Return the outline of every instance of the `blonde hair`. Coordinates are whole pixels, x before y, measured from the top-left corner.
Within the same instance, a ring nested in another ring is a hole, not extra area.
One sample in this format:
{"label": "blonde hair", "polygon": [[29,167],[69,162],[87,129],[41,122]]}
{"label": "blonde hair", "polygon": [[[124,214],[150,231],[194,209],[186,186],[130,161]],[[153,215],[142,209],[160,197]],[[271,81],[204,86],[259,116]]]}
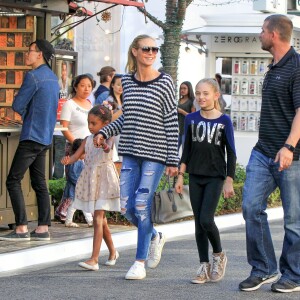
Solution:
{"label": "blonde hair", "polygon": [[[200,84],[205,83],[209,85],[213,88],[214,92],[217,93],[221,94],[220,92],[220,88],[218,83],[216,79],[214,78],[203,78],[205,79],[201,79],[196,85],[196,87]],[[220,111],[221,111],[221,108],[218,99],[215,101],[214,102],[214,108]]]}
{"label": "blonde hair", "polygon": [[132,42],[128,50],[128,59],[125,70],[130,73],[135,73],[137,70],[137,66],[136,57],[133,55],[132,50],[133,49],[137,49],[140,47],[139,42],[144,39],[150,39],[154,40],[154,38],[148,35],[144,34],[136,37],[135,38]]}

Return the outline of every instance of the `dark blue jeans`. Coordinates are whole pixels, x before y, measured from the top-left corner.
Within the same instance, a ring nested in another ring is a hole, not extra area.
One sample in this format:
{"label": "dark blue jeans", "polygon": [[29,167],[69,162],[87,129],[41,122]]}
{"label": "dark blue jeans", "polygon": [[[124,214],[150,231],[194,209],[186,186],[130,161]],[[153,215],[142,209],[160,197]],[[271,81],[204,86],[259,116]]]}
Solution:
{"label": "dark blue jeans", "polygon": [[46,153],[50,146],[46,146],[30,140],[20,142],[16,151],[7,179],[6,184],[10,197],[15,217],[16,226],[23,225],[27,225],[28,221],[27,222],[26,208],[21,186],[21,182],[27,169],[29,168],[30,174],[31,184],[36,194],[38,209],[38,225],[51,225],[50,208],[50,202],[49,195],[45,178],[45,169]]}
{"label": "dark blue jeans", "polygon": [[252,266],[252,270],[251,274],[260,277],[265,277],[277,273],[277,263],[266,213],[267,203],[267,199],[277,186],[280,190],[284,214],[284,230],[285,232],[282,251],[280,259],[280,270],[282,274],[282,279],[291,281],[300,284],[300,184],[299,180],[300,176],[300,161],[293,161],[292,165],[286,170],[279,172],[278,170],[279,164],[274,162],[274,160],[253,149],[246,170],[246,179],[243,194],[243,215],[246,222],[246,237],[248,262]]}

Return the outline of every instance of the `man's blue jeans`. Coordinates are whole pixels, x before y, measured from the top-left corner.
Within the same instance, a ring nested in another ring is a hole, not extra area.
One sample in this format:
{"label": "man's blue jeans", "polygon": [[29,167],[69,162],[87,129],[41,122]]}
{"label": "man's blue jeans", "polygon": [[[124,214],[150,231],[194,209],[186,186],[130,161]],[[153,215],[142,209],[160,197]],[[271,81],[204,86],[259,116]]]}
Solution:
{"label": "man's blue jeans", "polygon": [[266,210],[267,206],[267,199],[277,186],[280,190],[284,214],[284,228],[285,232],[281,257],[280,258],[280,270],[283,280],[290,280],[300,285],[300,179],[300,161],[293,161],[292,165],[286,170],[278,172],[279,164],[274,162],[274,160],[255,150],[252,151],[246,171],[246,179],[243,194],[243,215],[246,222],[246,231],[247,253],[248,261],[252,268],[251,274],[260,277],[265,277],[277,273],[277,263],[267,218]]}
{"label": "man's blue jeans", "polygon": [[151,204],[157,187],[164,170],[164,165],[160,163],[145,160],[133,157],[124,156],[122,166],[120,180],[121,206],[121,213],[134,225],[138,228],[138,240],[137,245],[136,260],[146,260],[148,256],[148,252],[151,239],[155,237],[157,233],[151,221]]}

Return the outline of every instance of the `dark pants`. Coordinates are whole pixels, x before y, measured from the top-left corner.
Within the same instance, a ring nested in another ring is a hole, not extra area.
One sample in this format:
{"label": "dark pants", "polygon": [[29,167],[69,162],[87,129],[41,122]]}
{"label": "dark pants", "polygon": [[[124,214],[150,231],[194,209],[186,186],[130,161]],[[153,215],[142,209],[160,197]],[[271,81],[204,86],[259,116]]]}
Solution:
{"label": "dark pants", "polygon": [[45,178],[45,171],[46,153],[49,147],[36,142],[27,140],[28,141],[21,141],[19,144],[12,162],[11,168],[7,178],[6,185],[10,196],[13,209],[15,216],[16,225],[27,225],[27,219],[24,199],[21,186],[21,182],[27,169],[29,168],[30,174],[31,184],[36,194],[38,209],[38,225],[51,225],[50,210],[50,202],[49,195]]}
{"label": "dark pants", "polygon": [[195,234],[196,240],[200,261],[201,262],[209,262],[209,241],[213,249],[213,253],[220,253],[222,250],[219,231],[214,221],[214,216],[222,190],[224,182],[223,178],[206,177],[194,175],[190,175],[189,180],[190,198],[195,220]]}
{"label": "dark pants", "polygon": [[65,146],[66,140],[64,136],[54,135],[53,138],[53,163],[54,165],[53,178],[57,178],[55,179],[62,178],[64,175],[64,165],[61,164],[61,160],[65,155]]}

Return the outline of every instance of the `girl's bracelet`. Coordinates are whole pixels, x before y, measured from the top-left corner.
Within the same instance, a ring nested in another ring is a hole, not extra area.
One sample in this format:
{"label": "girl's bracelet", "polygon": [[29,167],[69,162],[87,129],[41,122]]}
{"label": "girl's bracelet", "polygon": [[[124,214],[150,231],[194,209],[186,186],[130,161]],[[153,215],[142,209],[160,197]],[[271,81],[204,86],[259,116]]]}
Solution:
{"label": "girl's bracelet", "polygon": [[184,176],[184,172],[179,171],[178,174],[179,175]]}

